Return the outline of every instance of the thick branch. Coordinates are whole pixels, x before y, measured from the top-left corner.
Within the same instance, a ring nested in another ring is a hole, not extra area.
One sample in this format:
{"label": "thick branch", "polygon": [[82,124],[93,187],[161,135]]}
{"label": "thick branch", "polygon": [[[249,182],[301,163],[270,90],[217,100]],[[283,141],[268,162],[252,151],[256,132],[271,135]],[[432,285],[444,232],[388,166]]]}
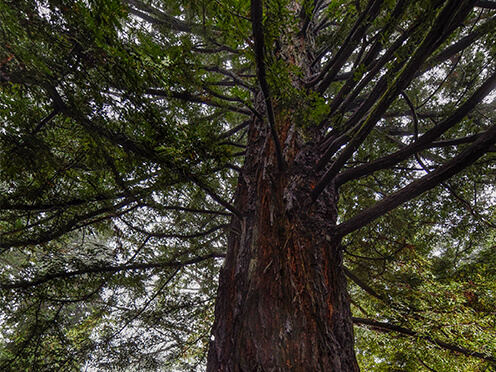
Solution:
{"label": "thick branch", "polygon": [[328,147],[319,160],[317,167],[318,171],[323,170],[331,158],[340,147],[350,140],[352,132],[358,126],[361,119],[369,112],[371,108],[384,93],[388,86],[388,75],[393,75],[399,71],[403,66],[406,60],[397,61],[395,65],[390,68],[389,73],[382,77],[377,83],[371,92],[368,94],[366,99],[360,102],[356,102],[358,96],[375,76],[379,74],[381,70],[391,59],[395,51],[399,49],[408,38],[419,26],[421,22],[416,22],[410,29],[406,31],[398,38],[378,61],[373,64],[370,70],[354,89],[338,107],[336,112],[330,114],[342,115],[345,111],[349,111],[353,107],[358,106],[358,108],[342,127],[347,131],[343,134]]}
{"label": "thick branch", "polygon": [[445,61],[454,56],[458,53],[464,50],[474,43],[483,36],[489,33],[493,32],[496,25],[496,17],[492,17],[469,34],[453,44],[447,47],[438,54],[431,60],[427,61],[425,65],[418,74],[419,75],[429,70],[440,63]]}
{"label": "thick branch", "polygon": [[59,113],[60,113],[60,109],[56,107],[53,111],[39,122],[33,130],[31,134],[33,135],[37,133],[47,124]]}
{"label": "thick branch", "polygon": [[474,142],[476,139],[480,137],[480,134],[475,134],[473,135],[472,135],[460,138],[457,138],[450,140],[435,141],[431,143],[428,147],[429,148],[434,148],[447,147],[456,146],[460,145]]}
{"label": "thick branch", "polygon": [[448,2],[439,14],[435,22],[410,59],[382,96],[379,101],[375,104],[370,113],[346,147],[343,151],[333,163],[312,191],[311,196],[314,201],[332,181],[349,159],[368,136],[376,124],[401,91],[409,84],[414,77],[416,72],[424,62],[431,52],[437,48],[453,30],[457,28],[459,24],[466,16],[470,9],[470,1],[465,2],[453,1]]}
{"label": "thick branch", "polygon": [[496,1],[484,0],[480,0],[476,2],[475,6],[478,7],[488,9],[496,9]]}
{"label": "thick branch", "polygon": [[353,179],[357,179],[368,175],[379,170],[385,169],[399,163],[414,154],[431,146],[434,140],[458,123],[476,107],[489,93],[496,88],[496,73],[495,73],[487,79],[482,86],[477,89],[472,96],[451,115],[421,136],[418,140],[398,151],[384,157],[358,167],[345,171],[336,177],[336,186],[339,186]]}
{"label": "thick branch", "polygon": [[451,344],[445,342],[438,339],[433,338],[414,331],[404,327],[393,325],[393,324],[376,321],[371,319],[359,318],[353,317],[353,323],[359,325],[364,325],[383,332],[396,332],[404,335],[421,338],[435,344],[441,348],[452,351],[460,353],[465,355],[474,357],[493,362],[496,362],[496,357],[489,356],[485,354],[479,352],[473,351]]}
{"label": "thick branch", "polygon": [[343,45],[332,59],[325,66],[319,76],[309,83],[308,86],[312,86],[319,85],[317,90],[321,93],[325,92],[325,91],[346,62],[366,32],[370,24],[379,11],[382,4],[382,0],[370,0],[367,4],[367,6],[358,18],[343,43]]}
{"label": "thick branch", "polygon": [[[412,26],[401,34],[390,46],[379,59],[369,65],[369,69],[366,75],[358,81],[358,85],[355,86],[353,91],[336,107],[336,113],[331,112],[331,114],[337,114],[342,115],[351,108],[358,104],[359,108],[346,125],[347,128],[352,127],[370,108],[377,99],[382,95],[388,84],[388,80],[384,77],[377,83],[373,92],[367,96],[367,100],[363,104],[363,98],[357,98],[365,89],[366,87],[375,77],[380,76],[382,69],[393,60],[394,53],[402,47],[406,41],[418,28],[422,22],[415,22]],[[396,65],[391,67],[389,71],[389,75],[396,73],[403,65],[404,61],[398,61]]]}
{"label": "thick branch", "polygon": [[410,200],[433,188],[472,164],[485,154],[496,142],[496,123],[475,141],[475,142],[464,151],[448,162],[434,171],[403,188],[379,202],[370,208],[363,211],[354,217],[338,225],[336,230],[337,236],[343,236],[357,230],[390,211]]}
{"label": "thick branch", "polygon": [[245,120],[247,121],[244,121],[240,124],[233,128],[223,133],[218,137],[220,138],[227,138],[231,136],[236,133],[245,128],[250,124],[250,120]]}
{"label": "thick branch", "polygon": [[197,24],[189,23],[169,15],[165,12],[146,4],[139,0],[121,0],[129,6],[129,12],[134,15],[152,24],[157,24],[168,28],[172,30],[200,35],[206,33],[202,24]]}

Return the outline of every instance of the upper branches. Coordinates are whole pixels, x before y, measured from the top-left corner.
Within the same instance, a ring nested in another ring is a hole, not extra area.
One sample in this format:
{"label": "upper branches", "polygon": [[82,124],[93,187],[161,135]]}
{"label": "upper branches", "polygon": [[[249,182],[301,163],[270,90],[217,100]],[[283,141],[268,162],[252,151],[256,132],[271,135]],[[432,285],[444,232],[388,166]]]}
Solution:
{"label": "upper branches", "polygon": [[[391,66],[388,71],[382,71],[383,76],[379,79],[366,96],[357,105],[352,115],[343,123],[338,125],[340,117],[334,113],[335,117],[333,121],[336,126],[326,138],[323,146],[324,152],[317,166],[318,171],[323,170],[330,159],[341,147],[345,145],[326,171],[311,193],[314,201],[326,187],[331,183],[368,137],[376,125],[386,113],[402,91],[409,86],[423,68],[436,49],[445,42],[464,20],[472,9],[473,2],[448,2],[440,5],[439,13],[429,28],[423,32],[419,22],[398,38],[399,44],[393,43],[383,56],[381,64],[368,62],[363,66],[367,68],[373,65],[378,69],[374,72],[378,74],[397,48],[404,51],[412,48],[416,39],[421,38],[422,42],[414,48],[414,53],[403,58],[397,58],[390,62]],[[351,87],[356,83],[349,79],[331,105],[335,110],[340,106],[351,111],[355,107],[352,103],[359,91],[363,89],[370,80],[366,78],[361,81],[358,88],[345,99],[343,97],[351,91]],[[478,31],[461,44],[454,44],[453,50],[466,47],[484,32]],[[481,95],[474,101],[479,102],[491,89],[492,79],[481,90]],[[377,51],[368,54],[367,60],[374,56]],[[410,101],[410,108],[416,116],[416,112]],[[396,9],[400,14],[401,8],[399,3]],[[409,38],[411,34],[416,35],[414,39]],[[473,101],[468,105],[464,105],[463,110],[467,108]],[[341,109],[340,116],[346,112]]]}
{"label": "upper branches", "polygon": [[270,131],[274,144],[278,165],[281,170],[285,169],[285,163],[282,154],[281,144],[276,130],[275,117],[270,90],[267,80],[266,74],[265,59],[264,55],[265,49],[263,26],[262,20],[263,16],[263,12],[261,0],[251,0],[252,10],[251,8],[252,15],[253,33],[255,48],[255,56],[257,68],[257,74],[259,82],[264,98],[269,123]]}
{"label": "upper branches", "polygon": [[[360,15],[345,39],[342,46],[335,55],[324,67],[318,76],[308,85],[312,86],[318,84],[317,90],[321,93],[326,91],[330,84],[346,62],[351,54],[362,39],[371,23],[374,18],[378,13],[382,4],[382,0],[378,1],[368,1],[367,6]],[[402,0],[400,4],[404,3]],[[398,6],[401,8],[402,4]]]}
{"label": "upper branches", "polygon": [[416,153],[431,146],[434,140],[451,128],[457,124],[483,100],[490,92],[496,88],[496,73],[487,79],[467,101],[453,112],[449,117],[437,124],[415,141],[394,153],[378,159],[370,163],[361,165],[343,172],[336,178],[336,185],[338,186],[350,180],[365,176],[381,169],[385,169],[401,162]]}

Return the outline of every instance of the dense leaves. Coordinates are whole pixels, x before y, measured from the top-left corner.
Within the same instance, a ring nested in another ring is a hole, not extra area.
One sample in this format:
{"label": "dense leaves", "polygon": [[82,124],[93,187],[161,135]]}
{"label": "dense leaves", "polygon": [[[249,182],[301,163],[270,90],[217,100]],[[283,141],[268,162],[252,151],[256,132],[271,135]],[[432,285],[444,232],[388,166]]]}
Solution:
{"label": "dense leaves", "polygon": [[[76,371],[81,370],[201,370],[205,365],[217,285],[217,274],[226,250],[226,235],[232,232],[231,218],[243,218],[232,203],[249,141],[247,127],[261,117],[273,130],[266,143],[278,143],[279,123],[292,116],[299,137],[312,147],[316,158],[315,173],[324,175],[309,182],[311,200],[317,200],[327,187],[339,186],[339,213],[337,230],[343,237],[343,251],[356,328],[356,351],[363,371],[484,371],[496,368],[496,275],[494,195],[495,163],[496,7],[493,1],[265,1],[258,9],[245,0],[208,1],[108,0],[73,1],[57,0],[0,1],[0,370]],[[289,145],[281,143],[279,165],[283,168]]]}

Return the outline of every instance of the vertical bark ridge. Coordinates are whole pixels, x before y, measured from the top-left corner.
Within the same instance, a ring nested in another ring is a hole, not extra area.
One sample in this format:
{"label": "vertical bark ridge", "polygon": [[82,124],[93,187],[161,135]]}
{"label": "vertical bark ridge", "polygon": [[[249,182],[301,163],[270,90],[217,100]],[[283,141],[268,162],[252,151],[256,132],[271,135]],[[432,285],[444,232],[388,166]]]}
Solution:
{"label": "vertical bark ridge", "polygon": [[309,207],[309,186],[303,183],[316,177],[310,173],[315,160],[310,150],[301,149],[285,173],[278,170],[270,140],[262,123],[254,121],[249,134],[251,144],[240,180],[236,207],[243,212],[245,219],[232,221],[241,234],[231,234],[226,262],[221,274],[213,341],[210,350],[208,371],[358,371],[353,348],[353,331],[339,241],[330,234],[337,222],[336,196],[331,186],[325,197]]}
{"label": "vertical bark ridge", "polygon": [[[233,218],[233,232],[229,236],[227,256],[221,274],[207,372],[297,371],[354,372],[358,371],[353,345],[353,330],[339,240],[332,235],[337,219],[337,197],[332,185],[325,190],[323,197],[312,203],[310,197],[311,187],[323,174],[315,174],[316,155],[312,144],[303,145],[302,130],[295,121],[297,105],[281,105],[274,99],[275,126],[281,145],[283,158],[287,166],[283,169],[279,168],[270,127],[259,118],[254,116],[249,129],[245,162],[239,180],[235,206],[244,215],[242,219]],[[300,68],[303,75],[310,75],[311,41],[300,35],[284,34],[275,58],[281,58],[290,65]],[[256,111],[266,115],[266,99],[261,92],[255,99]],[[300,89],[305,79],[292,75],[293,88]],[[293,4],[297,11],[300,6],[296,0]]]}

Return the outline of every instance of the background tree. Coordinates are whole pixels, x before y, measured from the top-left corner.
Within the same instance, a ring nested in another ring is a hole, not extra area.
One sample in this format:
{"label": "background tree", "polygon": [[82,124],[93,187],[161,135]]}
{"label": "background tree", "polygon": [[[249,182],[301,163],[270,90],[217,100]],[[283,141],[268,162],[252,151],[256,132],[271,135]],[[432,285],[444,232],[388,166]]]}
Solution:
{"label": "background tree", "polygon": [[91,366],[111,370],[204,369],[215,371],[267,370],[324,371],[387,370],[490,371],[496,361],[495,329],[494,178],[496,55],[496,4],[491,1],[337,1],[255,0],[191,1],[91,0],[4,1],[0,1],[0,141],[1,149],[0,244],[1,331],[0,370],[80,370]]}

